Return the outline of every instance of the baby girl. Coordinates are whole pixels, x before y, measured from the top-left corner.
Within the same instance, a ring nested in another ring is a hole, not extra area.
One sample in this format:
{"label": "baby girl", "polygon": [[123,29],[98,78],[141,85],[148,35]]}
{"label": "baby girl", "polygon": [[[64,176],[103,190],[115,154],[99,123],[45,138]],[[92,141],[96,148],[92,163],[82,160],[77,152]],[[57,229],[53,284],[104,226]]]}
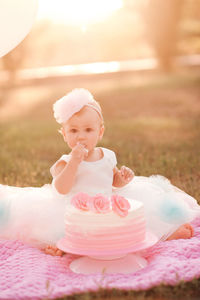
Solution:
{"label": "baby girl", "polygon": [[[119,170],[116,165],[117,163],[115,153],[108,149],[97,146],[98,142],[102,139],[105,128],[101,108],[97,101],[95,101],[91,93],[84,89],[75,89],[59,100],[54,105],[54,115],[58,123],[62,125],[60,132],[62,133],[64,140],[72,151],[67,155],[63,155],[52,167],[50,171],[53,177],[52,185],[58,194],[65,195],[65,198],[70,200],[73,195],[79,192],[85,192],[91,195],[102,193],[110,196],[116,190],[121,191],[122,194],[126,195],[126,184],[129,191],[129,196],[139,201],[143,201],[143,197],[150,198],[154,198],[154,193],[161,188],[158,183],[155,183],[152,189],[153,182],[146,179],[143,183],[138,185],[134,177],[134,172],[129,168],[123,165]],[[179,225],[173,233],[167,235],[167,239],[189,238],[193,236],[193,227],[188,223]],[[54,246],[51,245],[46,247],[45,252],[54,255],[60,255],[63,253]],[[160,235],[165,234],[169,229],[162,228]],[[147,205],[155,205],[155,199],[153,203]],[[179,193],[173,192],[180,197]],[[165,226],[164,222],[161,226]],[[163,177],[159,180],[164,180]]]}

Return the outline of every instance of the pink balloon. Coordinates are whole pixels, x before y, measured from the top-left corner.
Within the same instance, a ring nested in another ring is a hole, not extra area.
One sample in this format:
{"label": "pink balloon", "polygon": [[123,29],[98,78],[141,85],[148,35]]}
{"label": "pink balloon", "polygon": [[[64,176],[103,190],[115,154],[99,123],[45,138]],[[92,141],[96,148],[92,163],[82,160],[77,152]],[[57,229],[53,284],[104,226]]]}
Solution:
{"label": "pink balloon", "polygon": [[0,0],[0,58],[6,54],[18,45],[26,36],[30,31],[34,22],[36,16],[38,5],[38,0]]}

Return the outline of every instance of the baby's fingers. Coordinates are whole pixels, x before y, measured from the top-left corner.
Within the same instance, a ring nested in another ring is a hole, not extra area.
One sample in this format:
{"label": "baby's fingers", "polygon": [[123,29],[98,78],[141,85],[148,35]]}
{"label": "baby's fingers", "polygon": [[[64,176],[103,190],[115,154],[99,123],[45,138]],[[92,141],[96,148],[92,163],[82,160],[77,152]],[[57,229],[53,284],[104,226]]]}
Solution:
{"label": "baby's fingers", "polygon": [[122,166],[120,170],[122,176],[125,176],[127,171],[126,172],[126,167],[124,166]]}
{"label": "baby's fingers", "polygon": [[134,176],[134,172],[132,170],[127,176],[127,180],[130,181],[132,180]]}
{"label": "baby's fingers", "polygon": [[132,180],[132,179],[134,176],[134,172],[130,169],[127,167],[123,166],[121,169],[122,174],[125,180],[128,181]]}

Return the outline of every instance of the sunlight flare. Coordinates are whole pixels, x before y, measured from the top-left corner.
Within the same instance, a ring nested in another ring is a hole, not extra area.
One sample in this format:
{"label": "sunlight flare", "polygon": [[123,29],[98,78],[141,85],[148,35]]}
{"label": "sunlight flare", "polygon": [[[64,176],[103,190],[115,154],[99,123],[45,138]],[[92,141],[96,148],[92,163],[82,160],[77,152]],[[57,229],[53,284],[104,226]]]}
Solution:
{"label": "sunlight flare", "polygon": [[66,23],[79,26],[82,26],[101,21],[107,17],[113,12],[123,7],[123,0],[63,0],[39,0],[39,11],[38,15],[39,19],[44,18],[50,19],[54,22],[59,23]]}

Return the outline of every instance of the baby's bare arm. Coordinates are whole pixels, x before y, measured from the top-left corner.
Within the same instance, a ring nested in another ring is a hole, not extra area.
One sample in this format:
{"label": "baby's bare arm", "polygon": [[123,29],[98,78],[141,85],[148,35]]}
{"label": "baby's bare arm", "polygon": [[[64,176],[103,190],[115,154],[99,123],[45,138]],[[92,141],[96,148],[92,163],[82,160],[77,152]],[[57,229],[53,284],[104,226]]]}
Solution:
{"label": "baby's bare arm", "polygon": [[74,182],[76,175],[77,169],[79,164],[71,159],[67,164],[66,162],[64,167],[58,165],[58,167],[56,171],[58,172],[57,177],[56,175],[55,180],[54,182],[56,190],[61,194],[67,194],[71,189],[74,183]]}
{"label": "baby's bare arm", "polygon": [[113,186],[116,187],[122,187],[129,183],[133,178],[134,176],[134,172],[130,169],[128,167],[122,166],[120,170],[116,167],[114,168],[113,173]]}
{"label": "baby's bare arm", "polygon": [[59,162],[56,171],[57,174],[54,181],[55,187],[58,192],[62,194],[67,194],[71,189],[73,185],[75,180],[78,167],[81,161],[86,157],[87,153],[87,152],[83,145],[79,144],[75,146],[71,152],[71,158],[68,163],[64,162],[66,164],[64,165],[59,165]]}

